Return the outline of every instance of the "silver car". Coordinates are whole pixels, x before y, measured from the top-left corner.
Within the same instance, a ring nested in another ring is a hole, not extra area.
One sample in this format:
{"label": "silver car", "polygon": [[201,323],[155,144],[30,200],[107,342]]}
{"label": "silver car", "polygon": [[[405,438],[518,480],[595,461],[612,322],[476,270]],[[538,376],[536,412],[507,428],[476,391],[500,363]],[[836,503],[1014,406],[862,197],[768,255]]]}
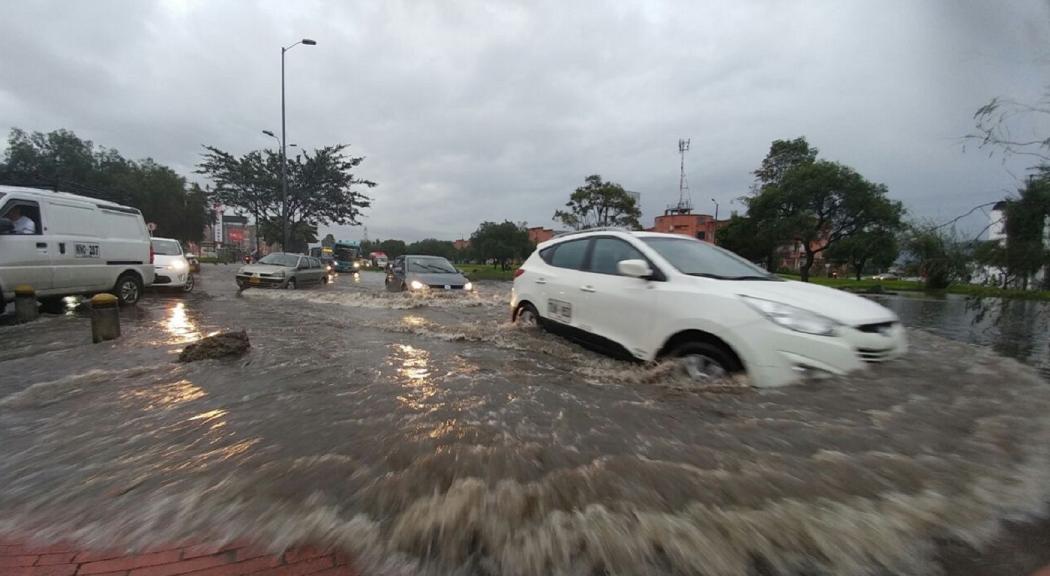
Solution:
{"label": "silver car", "polygon": [[257,263],[245,265],[238,270],[236,280],[238,287],[242,290],[253,287],[264,287],[294,289],[305,286],[327,283],[329,279],[328,273],[320,259],[300,254],[280,253],[272,253],[260,259]]}
{"label": "silver car", "polygon": [[445,258],[433,256],[413,255],[405,255],[397,258],[389,265],[385,282],[388,291],[397,291],[456,290],[469,291],[473,289],[472,283]]}

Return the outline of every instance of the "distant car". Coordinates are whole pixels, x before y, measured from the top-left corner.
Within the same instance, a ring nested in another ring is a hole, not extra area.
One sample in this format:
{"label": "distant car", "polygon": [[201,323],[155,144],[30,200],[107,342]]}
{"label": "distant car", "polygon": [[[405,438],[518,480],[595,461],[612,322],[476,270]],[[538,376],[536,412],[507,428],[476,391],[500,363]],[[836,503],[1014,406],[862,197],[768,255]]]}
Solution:
{"label": "distant car", "polygon": [[473,289],[472,283],[445,258],[433,256],[411,255],[405,255],[397,258],[389,265],[385,281],[386,287],[389,291],[397,291],[458,290],[469,291]]}
{"label": "distant car", "polygon": [[192,291],[195,285],[195,279],[189,262],[183,252],[180,241],[173,239],[153,237],[150,242],[154,255],[154,263],[155,273],[154,286],[177,288],[187,293]]}
{"label": "distant car", "polygon": [[898,274],[890,272],[879,274],[872,277],[873,280],[888,281],[899,280],[900,278]]}
{"label": "distant car", "polygon": [[671,357],[689,379],[704,381],[743,371],[753,386],[768,387],[790,384],[802,377],[846,373],[902,355],[907,348],[905,331],[894,312],[871,300],[823,286],[784,280],[713,244],[674,234],[601,230],[569,234],[542,243],[516,272],[511,295],[512,319],[521,324],[536,324],[613,353],[646,361]]}
{"label": "distant car", "polygon": [[261,287],[294,289],[310,285],[318,285],[326,283],[329,279],[327,270],[319,258],[299,254],[283,253],[272,253],[260,259],[257,263],[245,265],[238,270],[236,277],[237,286],[242,290],[253,287]]}

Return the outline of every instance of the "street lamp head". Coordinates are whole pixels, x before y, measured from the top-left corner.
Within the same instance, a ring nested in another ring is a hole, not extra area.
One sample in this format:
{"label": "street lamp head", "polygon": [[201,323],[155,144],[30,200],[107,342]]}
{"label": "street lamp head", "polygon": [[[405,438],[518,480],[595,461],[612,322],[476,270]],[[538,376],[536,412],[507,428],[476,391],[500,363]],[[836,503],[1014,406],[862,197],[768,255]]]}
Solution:
{"label": "street lamp head", "polygon": [[315,41],[311,39],[305,39],[305,38],[301,40],[302,44],[311,46],[316,45],[316,41]]}
{"label": "street lamp head", "polygon": [[276,138],[275,134],[272,131],[268,130],[263,130],[262,133],[271,137],[275,137]]}

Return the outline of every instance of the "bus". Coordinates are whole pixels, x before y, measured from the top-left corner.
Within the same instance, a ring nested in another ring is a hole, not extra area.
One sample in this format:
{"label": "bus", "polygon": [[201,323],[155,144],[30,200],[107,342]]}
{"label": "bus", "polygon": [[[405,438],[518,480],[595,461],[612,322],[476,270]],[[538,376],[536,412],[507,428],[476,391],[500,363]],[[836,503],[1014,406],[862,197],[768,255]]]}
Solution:
{"label": "bus", "polygon": [[332,247],[332,260],[333,269],[337,272],[352,272],[359,268],[360,248],[360,242],[353,240],[337,240]]}

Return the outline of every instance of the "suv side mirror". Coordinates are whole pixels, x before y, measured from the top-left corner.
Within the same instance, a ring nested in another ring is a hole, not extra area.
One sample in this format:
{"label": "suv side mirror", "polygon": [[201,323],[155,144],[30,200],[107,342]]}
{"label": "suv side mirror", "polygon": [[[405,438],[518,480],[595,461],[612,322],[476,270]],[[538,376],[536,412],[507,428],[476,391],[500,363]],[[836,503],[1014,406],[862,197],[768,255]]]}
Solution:
{"label": "suv side mirror", "polygon": [[14,225],[12,221],[8,219],[4,218],[0,218],[0,235],[5,235],[12,234],[14,230]]}
{"label": "suv side mirror", "polygon": [[618,261],[617,268],[620,275],[638,278],[647,278],[652,275],[652,271],[647,262],[640,259]]}

